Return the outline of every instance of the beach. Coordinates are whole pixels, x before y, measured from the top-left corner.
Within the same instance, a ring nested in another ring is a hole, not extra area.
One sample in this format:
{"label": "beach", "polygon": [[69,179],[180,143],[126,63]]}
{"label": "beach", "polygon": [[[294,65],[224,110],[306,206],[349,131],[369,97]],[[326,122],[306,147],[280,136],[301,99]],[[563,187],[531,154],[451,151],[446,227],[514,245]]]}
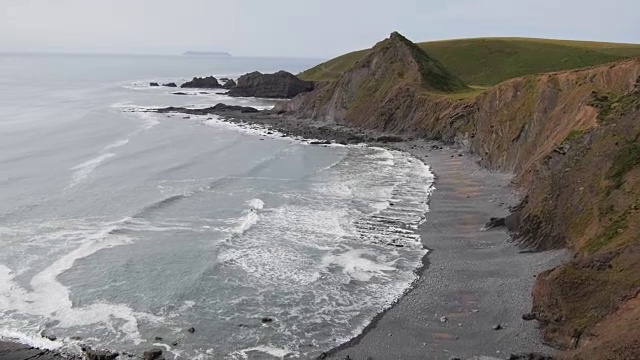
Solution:
{"label": "beach", "polygon": [[[352,340],[333,349],[318,349],[325,352],[319,357],[359,359],[429,359],[472,358],[476,356],[492,356],[499,359],[506,358],[512,353],[551,353],[551,349],[541,344],[535,322],[524,322],[521,317],[531,310],[530,290],[537,273],[554,266],[568,255],[563,251],[538,253],[524,252],[509,240],[509,236],[504,229],[481,230],[490,218],[504,216],[509,213],[508,207],[518,203],[518,195],[509,185],[511,174],[490,172],[480,168],[473,156],[465,153],[463,149],[438,143],[288,117],[261,113],[257,114],[229,114],[221,120],[241,126],[263,126],[263,140],[270,141],[283,136],[293,137],[316,146],[329,146],[328,142],[352,144],[365,142],[372,146],[407,152],[426,163],[436,176],[435,189],[430,199],[430,209],[419,231],[423,244],[429,251],[423,260],[423,267],[417,270],[419,277],[411,289],[390,308],[375,317],[362,333]],[[55,354],[10,343],[1,343],[0,353],[17,360],[31,359],[35,354],[43,359],[57,358]]]}

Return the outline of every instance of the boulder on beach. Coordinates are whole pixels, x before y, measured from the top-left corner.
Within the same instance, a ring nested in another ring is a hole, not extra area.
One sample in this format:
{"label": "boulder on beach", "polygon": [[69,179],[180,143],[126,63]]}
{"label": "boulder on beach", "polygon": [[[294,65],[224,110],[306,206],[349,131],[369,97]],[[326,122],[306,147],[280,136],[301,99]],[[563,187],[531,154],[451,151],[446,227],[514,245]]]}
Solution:
{"label": "boulder on beach", "polygon": [[243,75],[237,80],[237,85],[230,89],[228,96],[239,97],[281,98],[292,98],[301,93],[312,91],[315,87],[313,82],[301,80],[294,75],[283,70],[273,74],[263,74],[259,72],[254,72]]}
{"label": "boulder on beach", "polygon": [[84,352],[88,360],[112,360],[116,359],[119,355],[120,354],[116,352],[112,352],[105,350],[95,350],[86,348]]}
{"label": "boulder on beach", "polygon": [[173,82],[169,82],[171,83],[166,83],[161,86],[168,87],[177,87],[177,85]]}
{"label": "boulder on beach", "polygon": [[163,350],[158,348],[155,348],[144,352],[143,355],[143,359],[146,360],[155,360],[160,359],[163,353]]}
{"label": "boulder on beach", "polygon": [[181,88],[208,88],[206,89],[220,88],[221,86],[216,78],[212,76],[204,77],[205,78],[194,77],[192,80],[181,85]]}
{"label": "boulder on beach", "polygon": [[229,90],[234,87],[238,85],[237,84],[233,79],[227,79],[227,80],[222,87],[223,88]]}
{"label": "boulder on beach", "polygon": [[156,82],[150,82],[149,86],[153,87],[157,87],[160,85]]}

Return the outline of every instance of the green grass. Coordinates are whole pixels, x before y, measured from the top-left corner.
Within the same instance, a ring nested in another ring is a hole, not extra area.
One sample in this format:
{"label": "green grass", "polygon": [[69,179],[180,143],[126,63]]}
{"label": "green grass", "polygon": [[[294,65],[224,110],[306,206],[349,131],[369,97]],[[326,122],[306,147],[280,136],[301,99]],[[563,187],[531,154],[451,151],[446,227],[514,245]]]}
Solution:
{"label": "green grass", "polygon": [[[480,86],[491,86],[511,78],[539,73],[566,70],[591,66],[633,57],[640,57],[640,45],[629,44],[525,38],[478,38],[417,43],[419,46],[429,54],[439,60],[450,70],[461,78],[465,83]],[[300,77],[307,80],[325,81],[334,79],[365,56],[368,50],[362,50],[340,56],[301,73]]]}
{"label": "green grass", "polygon": [[611,180],[613,189],[618,189],[623,185],[625,175],[640,165],[640,140],[636,139],[631,143],[627,144],[616,156],[609,170],[609,177]]}
{"label": "green grass", "polygon": [[569,134],[565,139],[564,141],[567,142],[572,140],[573,139],[577,138],[583,134],[585,132],[582,130],[572,130]]}

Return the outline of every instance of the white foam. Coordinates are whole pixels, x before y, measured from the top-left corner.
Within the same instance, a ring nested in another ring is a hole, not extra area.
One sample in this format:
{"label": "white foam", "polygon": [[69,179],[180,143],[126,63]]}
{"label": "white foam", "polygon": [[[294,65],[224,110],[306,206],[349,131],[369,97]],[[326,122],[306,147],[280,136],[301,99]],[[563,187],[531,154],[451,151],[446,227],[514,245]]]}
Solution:
{"label": "white foam", "polygon": [[105,161],[116,155],[113,153],[104,153],[71,168],[70,170],[75,171],[72,175],[72,181],[68,188],[75,186],[85,179],[99,166]]}
{"label": "white foam", "polygon": [[103,151],[107,151],[108,150],[113,149],[124,146],[130,142],[130,140],[129,138],[126,138],[115,141],[114,143],[113,143],[106,146],[103,150]]}
{"label": "white foam", "polygon": [[375,255],[371,250],[358,249],[345,252],[345,253],[334,255],[328,255],[321,261],[327,266],[336,265],[342,268],[344,274],[349,276],[352,279],[360,281],[370,281],[373,277],[388,278],[387,272],[397,270],[392,263],[377,262],[363,257],[363,255]]}
{"label": "white foam", "polygon": [[259,352],[274,357],[282,359],[286,356],[297,357],[299,356],[299,352],[292,351],[287,348],[280,348],[269,345],[260,345],[255,347],[239,350],[231,354],[234,358],[238,359],[238,355],[242,359],[249,359],[249,353],[254,352]]}
{"label": "white foam", "polygon": [[247,203],[250,207],[254,209],[259,210],[263,209],[263,208],[265,204],[261,199],[251,199],[253,200],[249,200]]}
{"label": "white foam", "polygon": [[64,345],[60,342],[56,341],[52,341],[48,339],[41,336],[30,336],[19,331],[8,329],[0,329],[0,339],[7,341],[12,341],[32,347],[40,349],[51,350],[51,351],[60,350]]}
{"label": "white foam", "polygon": [[236,235],[241,235],[243,234],[259,221],[259,215],[253,209],[249,210],[245,216],[241,218],[238,225],[234,228],[233,228],[231,232]]}
{"label": "white foam", "polygon": [[[59,258],[46,268],[38,273],[31,279],[29,290],[23,288],[14,281],[15,275],[11,270],[4,265],[0,265],[0,304],[4,311],[16,311],[21,314],[27,314],[41,317],[50,321],[56,321],[58,327],[65,328],[98,324],[105,324],[107,328],[119,333],[123,336],[122,340],[127,340],[137,344],[143,341],[138,330],[138,317],[157,322],[162,319],[149,314],[139,313],[124,305],[101,302],[82,307],[74,307],[71,300],[69,289],[60,283],[57,279],[61,274],[72,268],[76,261],[94,254],[102,250],[131,243],[133,238],[112,233],[131,219],[126,218],[119,221],[106,223],[91,232],[85,232],[81,245],[65,255]],[[122,320],[119,326],[114,325],[114,319]]]}

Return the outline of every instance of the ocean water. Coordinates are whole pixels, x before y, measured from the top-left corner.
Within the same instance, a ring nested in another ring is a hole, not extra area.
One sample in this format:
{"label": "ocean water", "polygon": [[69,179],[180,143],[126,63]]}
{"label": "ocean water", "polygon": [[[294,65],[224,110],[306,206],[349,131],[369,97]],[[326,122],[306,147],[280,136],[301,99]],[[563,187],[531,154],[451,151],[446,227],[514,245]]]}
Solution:
{"label": "ocean water", "polygon": [[[244,58],[221,59],[162,56],[117,56],[4,54],[0,56],[0,337],[60,351],[78,352],[80,343],[138,354],[152,347],[162,347],[169,358],[191,359],[304,358],[315,356],[351,338],[409,288],[426,252],[415,230],[424,219],[433,178],[427,165],[403,153],[365,146],[315,146],[258,129],[227,124],[214,117],[155,114],[144,110],[161,106],[209,106],[220,102],[268,108],[275,102],[256,98],[234,99],[214,91],[188,91],[189,95],[174,95],[175,89],[147,86],[150,81],[181,83],[191,77],[209,75],[235,77],[249,71],[303,70],[317,63],[312,60]],[[55,342],[41,336],[56,336]]]}

